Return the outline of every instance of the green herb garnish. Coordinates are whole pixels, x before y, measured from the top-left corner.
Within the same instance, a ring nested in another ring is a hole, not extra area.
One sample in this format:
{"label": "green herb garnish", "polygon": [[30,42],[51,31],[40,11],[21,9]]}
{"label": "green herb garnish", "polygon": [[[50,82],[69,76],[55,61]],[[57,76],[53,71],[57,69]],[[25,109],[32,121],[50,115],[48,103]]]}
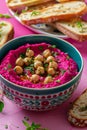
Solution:
{"label": "green herb garnish", "polygon": [[26,51],[29,51],[30,49],[31,48],[27,48]]}
{"label": "green herb garnish", "polygon": [[40,12],[38,11],[33,11],[31,14],[31,16],[35,16],[40,14]]}
{"label": "green herb garnish", "polygon": [[6,19],[11,18],[11,16],[7,14],[0,14],[0,18],[8,18]]}
{"label": "green herb garnish", "polygon": [[58,80],[55,81],[59,83],[60,83],[60,82],[59,78]]}
{"label": "green herb garnish", "polygon": [[20,56],[21,58],[25,58],[25,54],[23,53],[21,53]]}
{"label": "green herb garnish", "polygon": [[56,45],[53,45],[50,47],[55,48],[56,48]]}
{"label": "green herb garnish", "polygon": [[1,100],[0,102],[0,112],[2,112],[4,107],[4,104]]}
{"label": "green herb garnish", "polygon": [[7,67],[8,69],[12,68],[12,65],[9,63]]}
{"label": "green herb garnish", "polygon": [[33,67],[28,66],[24,68],[27,70],[29,70],[33,75],[34,73],[34,67]]}
{"label": "green herb garnish", "polygon": [[77,21],[76,24],[78,28],[79,28],[82,33],[83,31],[83,25],[81,21]]}
{"label": "green herb garnish", "polygon": [[40,46],[37,48],[41,51],[43,51],[43,47],[41,46]]}
{"label": "green herb garnish", "polygon": [[61,74],[63,75],[66,71],[66,70],[61,69]]}
{"label": "green herb garnish", "polygon": [[87,111],[87,106],[84,106],[80,108],[80,111]]}
{"label": "green herb garnish", "polygon": [[69,56],[66,57],[68,61],[70,58]]}
{"label": "green herb garnish", "polygon": [[37,123],[32,122],[31,126],[27,121],[24,120],[22,121],[24,125],[26,128],[26,130],[39,130],[37,129],[44,130],[48,130],[46,128],[42,128],[40,124],[35,124]]}
{"label": "green herb garnish", "polygon": [[49,64],[47,62],[46,64],[45,62],[44,67],[47,68]]}

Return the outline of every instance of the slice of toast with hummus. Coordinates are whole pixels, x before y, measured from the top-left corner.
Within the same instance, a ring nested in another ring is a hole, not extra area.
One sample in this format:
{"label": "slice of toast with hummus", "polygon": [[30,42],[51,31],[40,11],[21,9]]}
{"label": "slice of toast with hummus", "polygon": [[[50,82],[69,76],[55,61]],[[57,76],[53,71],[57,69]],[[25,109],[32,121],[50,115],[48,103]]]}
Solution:
{"label": "slice of toast with hummus", "polygon": [[81,18],[77,18],[69,21],[65,21],[57,22],[53,24],[54,26],[55,27],[64,34],[68,36],[73,39],[81,42],[87,40],[87,22],[82,20]]}
{"label": "slice of toast with hummus", "polygon": [[87,7],[85,3],[81,1],[70,1],[72,2],[57,3],[42,9],[36,9],[32,11],[30,11],[22,12],[19,17],[24,24],[28,25],[42,23],[49,23],[62,20],[68,20],[72,18],[75,18],[78,14],[78,16],[82,15],[87,12]]}
{"label": "slice of toast with hummus", "polygon": [[87,89],[74,101],[72,106],[68,113],[68,121],[73,125],[77,127],[87,127]]}
{"label": "slice of toast with hummus", "polygon": [[7,3],[8,7],[12,9],[13,10],[17,10],[18,8],[22,8],[28,6],[28,7],[35,6],[41,4],[43,4],[47,2],[53,1],[55,0],[7,0]]}
{"label": "slice of toast with hummus", "polygon": [[5,21],[0,21],[0,48],[8,41],[12,39],[14,35],[14,29],[13,25],[9,22]]}

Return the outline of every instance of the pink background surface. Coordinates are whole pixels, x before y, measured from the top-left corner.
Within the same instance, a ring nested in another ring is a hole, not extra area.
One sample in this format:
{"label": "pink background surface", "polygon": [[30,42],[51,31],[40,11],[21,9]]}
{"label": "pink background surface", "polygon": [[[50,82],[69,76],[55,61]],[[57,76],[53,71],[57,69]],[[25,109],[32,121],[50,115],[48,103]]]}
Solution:
{"label": "pink background surface", "polygon": [[[75,41],[71,39],[67,39],[67,41],[71,42],[81,53],[83,57],[84,63],[84,67],[82,76],[81,81],[78,87],[74,93],[73,94],[71,98],[65,103],[60,106],[56,109],[51,111],[45,112],[33,112],[19,109],[17,106],[7,99],[5,98],[4,97],[5,105],[4,109],[2,113],[0,113],[0,130],[6,130],[4,126],[7,124],[9,126],[8,130],[25,130],[25,128],[22,123],[22,119],[23,120],[25,116],[28,116],[30,120],[28,121],[31,123],[33,121],[37,123],[39,123],[43,125],[41,126],[48,128],[50,130],[80,130],[80,128],[78,128],[71,126],[67,120],[67,113],[69,109],[70,105],[70,103],[84,91],[87,87],[87,41],[85,42],[80,43]],[[25,27],[24,27],[17,21],[13,17],[10,19],[0,19],[0,21],[2,20],[6,20],[11,22],[13,25],[15,30],[15,34],[14,37],[17,37],[25,35],[35,34],[35,33],[31,31]],[[9,13],[8,9],[5,3],[5,0],[0,0],[0,13]],[[87,130],[87,128],[83,128],[83,130]],[[19,128],[16,127],[19,126]]]}

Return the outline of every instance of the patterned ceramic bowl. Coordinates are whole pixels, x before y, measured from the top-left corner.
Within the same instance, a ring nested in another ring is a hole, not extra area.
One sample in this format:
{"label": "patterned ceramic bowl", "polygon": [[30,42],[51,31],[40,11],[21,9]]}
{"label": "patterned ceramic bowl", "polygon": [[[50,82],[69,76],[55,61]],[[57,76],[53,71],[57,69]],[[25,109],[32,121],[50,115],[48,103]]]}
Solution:
{"label": "patterned ceramic bowl", "polygon": [[14,102],[19,106],[24,109],[38,111],[43,111],[52,109],[56,107],[64,102],[71,97],[72,93],[74,92],[77,87],[80,80],[83,68],[83,60],[81,55],[77,49],[74,46],[67,42],[61,39],[52,37],[51,36],[37,35],[32,35],[28,36],[25,36],[14,39],[10,41],[1,48],[0,53],[0,60],[6,55],[9,50],[15,49],[22,45],[26,44],[27,43],[39,43],[44,42],[55,45],[61,50],[68,53],[70,57],[72,57],[76,62],[78,66],[79,70],[78,74],[70,81],[60,86],[57,86],[53,88],[47,88],[41,89],[27,88],[17,85],[7,80],[1,75],[0,76],[0,83],[6,97]]}

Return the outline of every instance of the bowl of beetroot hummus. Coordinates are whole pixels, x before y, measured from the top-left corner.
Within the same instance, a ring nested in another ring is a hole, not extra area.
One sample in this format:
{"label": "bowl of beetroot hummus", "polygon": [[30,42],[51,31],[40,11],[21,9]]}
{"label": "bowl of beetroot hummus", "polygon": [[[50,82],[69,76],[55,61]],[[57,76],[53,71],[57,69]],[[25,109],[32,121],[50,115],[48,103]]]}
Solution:
{"label": "bowl of beetroot hummus", "polygon": [[69,99],[74,91],[77,87],[82,73],[83,67],[83,61],[82,57],[80,53],[74,46],[67,42],[61,39],[52,37],[51,36],[37,35],[31,35],[29,36],[25,36],[14,39],[10,41],[1,48],[0,53],[0,83],[3,90],[4,94],[6,97],[14,102],[20,107],[24,109],[36,111],[44,111],[52,109],[56,107]]}

